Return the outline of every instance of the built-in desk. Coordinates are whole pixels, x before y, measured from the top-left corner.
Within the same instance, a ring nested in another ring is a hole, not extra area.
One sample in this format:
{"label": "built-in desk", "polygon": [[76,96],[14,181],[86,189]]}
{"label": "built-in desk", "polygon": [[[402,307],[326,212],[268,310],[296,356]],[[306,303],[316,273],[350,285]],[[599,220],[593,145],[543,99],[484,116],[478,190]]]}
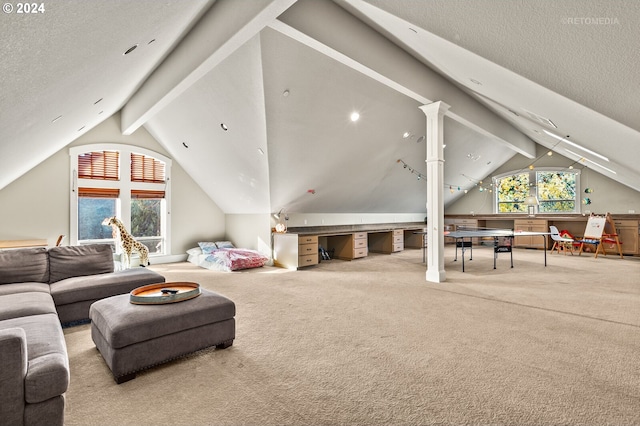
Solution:
{"label": "built-in desk", "polygon": [[368,254],[368,237],[367,232],[357,232],[355,233],[331,235],[326,235],[319,237],[319,241],[323,243],[323,247],[337,259],[350,260],[366,257]]}
{"label": "built-in desk", "polygon": [[393,230],[379,231],[377,232],[373,231],[368,233],[368,247],[370,252],[383,253],[388,254],[398,252],[404,250],[404,229],[397,229]]}
{"label": "built-in desk", "polygon": [[[565,230],[577,238],[582,238],[590,215],[574,214],[537,214],[533,217],[523,214],[489,214],[485,215],[445,215],[445,223],[454,230],[460,225],[466,223],[475,223],[478,228],[491,228],[510,229],[537,232],[548,231],[551,225],[556,226],[559,231]],[[632,255],[640,255],[639,233],[640,214],[615,214],[611,213],[612,217],[621,246],[623,254]],[[517,236],[514,247],[543,248],[539,243],[536,247],[535,240]],[[606,214],[601,212],[598,216],[603,216]],[[606,247],[607,251],[615,247]]]}
{"label": "built-in desk", "polygon": [[283,234],[275,233],[273,237],[273,256],[275,265],[291,269],[296,269],[317,264],[322,260],[318,255],[319,246],[323,248],[335,258],[345,260],[352,260],[365,257],[371,252],[391,254],[404,250],[405,235],[411,234],[410,242],[416,248],[422,248],[422,242],[416,242],[412,231],[425,230],[425,224],[405,223],[403,224],[386,224],[352,225],[289,228],[288,232]]}

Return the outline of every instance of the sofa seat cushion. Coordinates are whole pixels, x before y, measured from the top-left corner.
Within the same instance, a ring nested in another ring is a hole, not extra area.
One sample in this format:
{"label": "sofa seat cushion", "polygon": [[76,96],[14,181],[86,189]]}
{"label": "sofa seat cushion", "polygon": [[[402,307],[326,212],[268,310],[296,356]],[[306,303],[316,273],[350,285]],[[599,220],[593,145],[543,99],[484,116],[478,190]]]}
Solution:
{"label": "sofa seat cushion", "polygon": [[23,411],[25,407],[23,379],[26,375],[28,366],[26,336],[24,330],[20,328],[10,328],[8,329],[0,330],[0,357],[2,364],[0,371],[0,423],[8,425],[20,425],[24,424]]}
{"label": "sofa seat cushion", "polygon": [[113,272],[114,270],[113,253],[110,245],[104,244],[90,244],[92,245],[70,246],[62,246],[50,248],[48,252],[49,256],[49,282],[53,283],[71,277],[85,276]]}
{"label": "sofa seat cushion", "polygon": [[25,293],[12,294],[0,296],[0,320],[23,317],[32,315],[49,314],[57,314],[57,312],[52,298],[48,293],[38,292],[29,292]]}
{"label": "sofa seat cushion", "polygon": [[0,295],[24,293],[27,292],[40,292],[50,294],[50,287],[48,283],[34,282],[19,282],[21,283],[5,284],[0,285]]}
{"label": "sofa seat cushion", "polygon": [[59,306],[79,302],[96,300],[120,294],[128,293],[132,290],[143,285],[165,282],[165,278],[156,272],[145,268],[135,268],[111,273],[77,277],[70,278],[50,284],[50,290],[56,306]]}
{"label": "sofa seat cushion", "polygon": [[0,284],[31,282],[40,282],[45,283],[49,282],[49,259],[46,248],[41,247],[39,248],[33,248],[10,250],[0,250]]}
{"label": "sofa seat cushion", "polygon": [[0,321],[0,330],[11,328],[20,328],[24,330],[27,340],[28,369],[25,379],[25,402],[30,403],[38,403],[59,396],[66,392],[69,382],[69,368],[67,351],[63,333],[58,317],[54,314],[42,314]]}

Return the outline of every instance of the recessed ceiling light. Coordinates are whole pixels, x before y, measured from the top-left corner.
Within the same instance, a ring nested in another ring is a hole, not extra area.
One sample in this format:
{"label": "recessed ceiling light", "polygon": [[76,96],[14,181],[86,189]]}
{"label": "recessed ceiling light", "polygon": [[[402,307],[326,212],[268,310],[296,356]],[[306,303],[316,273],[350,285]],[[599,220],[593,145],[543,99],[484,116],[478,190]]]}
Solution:
{"label": "recessed ceiling light", "polygon": [[425,136],[420,136],[417,140],[416,142],[419,143],[423,142],[425,140]]}
{"label": "recessed ceiling light", "polygon": [[290,93],[291,92],[287,89],[285,90],[284,91],[282,95],[284,96],[282,97],[288,97]]}
{"label": "recessed ceiling light", "polygon": [[61,119],[62,117],[62,115],[61,115],[57,117],[52,120],[52,123],[54,123]]}
{"label": "recessed ceiling light", "polygon": [[409,27],[409,30],[417,34],[417,30],[416,30],[413,28]]}
{"label": "recessed ceiling light", "polygon": [[82,126],[82,127],[77,130],[79,131],[83,131],[81,130],[85,129],[86,126]]}
{"label": "recessed ceiling light", "polygon": [[221,123],[220,126],[224,131],[228,131],[228,127],[225,123]]}
{"label": "recessed ceiling light", "polygon": [[402,137],[406,139],[407,138],[411,135],[410,134],[409,132],[404,132]]}
{"label": "recessed ceiling light", "polygon": [[123,55],[127,55],[135,50],[138,46],[138,44],[136,44],[132,46],[123,53]]}
{"label": "recessed ceiling light", "polygon": [[354,112],[351,113],[350,118],[352,122],[355,122],[359,120],[360,116],[360,114],[359,113],[354,111]]}
{"label": "recessed ceiling light", "polygon": [[184,142],[182,142],[183,147],[185,148],[189,148],[189,146]]}
{"label": "recessed ceiling light", "polygon": [[259,154],[262,155],[264,155],[264,151],[260,148],[257,149]]}
{"label": "recessed ceiling light", "polygon": [[149,41],[148,44],[149,45],[155,42],[157,40],[153,39]]}
{"label": "recessed ceiling light", "polygon": [[98,99],[98,100],[94,102],[94,106],[95,105],[102,101],[104,99],[102,98]]}
{"label": "recessed ceiling light", "polygon": [[480,85],[481,85],[483,84],[479,81],[475,79],[471,78],[470,77],[470,81],[475,84]]}

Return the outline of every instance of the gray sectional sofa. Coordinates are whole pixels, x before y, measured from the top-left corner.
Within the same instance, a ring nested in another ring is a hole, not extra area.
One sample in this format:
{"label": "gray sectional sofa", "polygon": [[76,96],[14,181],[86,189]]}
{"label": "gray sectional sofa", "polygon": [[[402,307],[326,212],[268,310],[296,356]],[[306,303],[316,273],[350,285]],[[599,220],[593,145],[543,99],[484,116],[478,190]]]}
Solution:
{"label": "gray sectional sofa", "polygon": [[89,305],[100,299],[129,292],[142,285],[164,282],[164,276],[145,268],[137,268],[114,272],[113,254],[109,245],[93,245],[9,250],[0,250],[0,423],[8,425],[62,425],[64,421],[64,395],[69,383],[69,363],[62,325],[89,319]]}

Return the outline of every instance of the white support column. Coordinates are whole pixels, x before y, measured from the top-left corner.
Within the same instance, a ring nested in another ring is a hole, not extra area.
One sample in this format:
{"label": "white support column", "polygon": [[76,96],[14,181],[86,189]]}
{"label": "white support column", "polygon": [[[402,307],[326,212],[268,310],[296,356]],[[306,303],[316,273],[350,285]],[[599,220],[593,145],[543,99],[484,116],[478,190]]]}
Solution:
{"label": "white support column", "polygon": [[432,282],[445,282],[444,257],[444,206],[443,201],[444,179],[443,128],[443,119],[450,106],[440,100],[420,107],[427,117],[426,130],[427,197],[427,215],[428,219],[427,236],[427,263],[426,280]]}

